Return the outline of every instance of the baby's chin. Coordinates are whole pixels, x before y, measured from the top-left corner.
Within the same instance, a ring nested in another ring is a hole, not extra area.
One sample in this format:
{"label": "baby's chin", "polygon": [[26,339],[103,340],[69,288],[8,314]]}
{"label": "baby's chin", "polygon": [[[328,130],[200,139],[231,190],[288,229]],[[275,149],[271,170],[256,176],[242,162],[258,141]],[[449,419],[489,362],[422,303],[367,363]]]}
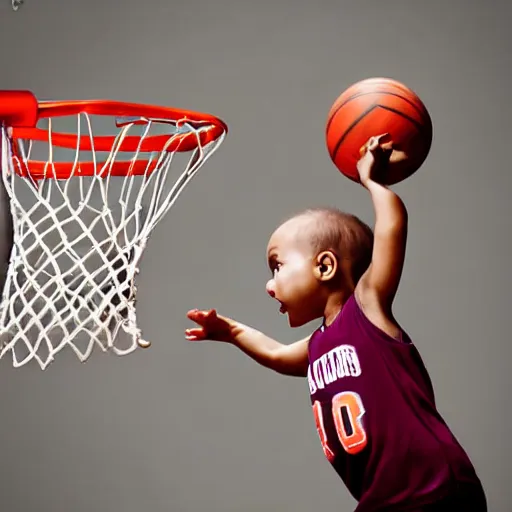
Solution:
{"label": "baby's chin", "polygon": [[302,314],[288,310],[285,314],[288,316],[288,323],[291,328],[298,328],[304,326],[321,318],[322,318],[322,314],[315,314],[311,311],[307,311]]}
{"label": "baby's chin", "polygon": [[289,313],[287,313],[289,326],[292,328],[298,328],[303,326],[310,322],[308,321],[310,320],[301,319]]}

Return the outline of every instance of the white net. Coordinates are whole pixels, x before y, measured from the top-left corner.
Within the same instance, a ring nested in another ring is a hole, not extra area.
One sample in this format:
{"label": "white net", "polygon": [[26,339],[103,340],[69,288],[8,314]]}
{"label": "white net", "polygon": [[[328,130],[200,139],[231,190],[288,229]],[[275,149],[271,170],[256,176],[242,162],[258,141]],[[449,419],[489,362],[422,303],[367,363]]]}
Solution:
{"label": "white net", "polygon": [[[43,370],[52,362],[56,354],[66,347],[71,348],[82,362],[87,360],[95,347],[121,355],[149,345],[143,339],[136,318],[136,279],[142,254],[152,231],[173,205],[184,188],[223,141],[225,134],[203,146],[201,142],[201,131],[211,129],[209,124],[178,124],[157,120],[131,121],[121,124],[110,151],[103,154],[94,150],[94,136],[98,131],[88,114],[74,116],[74,134],[88,136],[93,146],[90,151],[83,151],[79,146],[73,151],[53,147],[52,137],[57,119],[46,121],[50,139],[45,143],[17,140],[13,143],[7,128],[1,128],[3,182],[9,199],[14,231],[14,241],[0,304],[0,358],[11,353],[14,367],[19,367],[34,359]],[[123,161],[145,166],[138,176],[115,176],[119,171],[120,150],[126,137],[135,133],[140,139],[140,145]],[[36,158],[39,163],[44,162],[46,175],[50,177],[61,161],[72,161],[71,177],[65,181],[51,177],[35,180],[25,171],[30,171]],[[197,140],[197,149],[186,153],[168,150],[179,133],[192,132]],[[166,144],[161,151],[143,155],[140,149],[145,140],[156,133],[160,135],[167,134]],[[81,170],[90,164],[94,170],[91,176],[80,176]]]}

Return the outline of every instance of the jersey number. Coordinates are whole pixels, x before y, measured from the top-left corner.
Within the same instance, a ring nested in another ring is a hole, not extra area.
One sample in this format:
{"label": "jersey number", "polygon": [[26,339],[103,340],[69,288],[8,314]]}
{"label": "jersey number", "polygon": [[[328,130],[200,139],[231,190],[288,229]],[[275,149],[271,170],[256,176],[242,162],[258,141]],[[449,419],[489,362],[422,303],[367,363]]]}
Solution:
{"label": "jersey number", "polygon": [[[332,400],[332,415],[339,441],[345,451],[351,455],[355,455],[365,448],[367,441],[367,436],[362,424],[361,419],[365,412],[360,396],[354,392],[343,392],[334,396]],[[313,405],[313,409],[316,425],[325,455],[330,462],[334,459],[334,453],[328,445],[323,419],[321,403],[316,400]]]}

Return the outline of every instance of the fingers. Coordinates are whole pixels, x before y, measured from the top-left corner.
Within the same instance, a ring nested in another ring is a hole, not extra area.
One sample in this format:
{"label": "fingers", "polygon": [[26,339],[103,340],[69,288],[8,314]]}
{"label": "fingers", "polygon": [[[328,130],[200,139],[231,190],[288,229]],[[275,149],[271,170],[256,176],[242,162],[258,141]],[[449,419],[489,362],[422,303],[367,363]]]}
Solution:
{"label": "fingers", "polygon": [[367,143],[367,149],[373,152],[379,148],[384,149],[391,149],[392,145],[391,138],[389,133],[385,133],[375,136],[371,137]]}
{"label": "fingers", "polygon": [[385,133],[379,135],[370,137],[366,143],[361,147],[360,152],[360,156],[363,156],[367,151],[374,152],[379,148],[386,150],[391,150],[393,146],[393,142],[389,133]]}
{"label": "fingers", "polygon": [[190,328],[185,330],[185,338],[189,341],[204,341],[208,339],[208,329],[207,327],[212,320],[216,318],[217,314],[215,309],[207,310],[202,310],[194,309],[187,312],[187,318],[192,321],[198,324],[201,327]]}
{"label": "fingers", "polygon": [[192,336],[197,337],[203,336],[206,334],[204,328],[198,327],[191,327],[193,328],[188,328],[185,330],[185,334],[188,336]]}
{"label": "fingers", "polygon": [[380,144],[380,148],[384,151],[392,151],[393,149],[393,142],[391,141],[387,142],[381,142]]}
{"label": "fingers", "polygon": [[403,151],[396,150],[392,150],[389,160],[390,163],[393,164],[401,163],[409,159],[409,156]]}
{"label": "fingers", "polygon": [[203,310],[194,309],[187,312],[188,319],[199,325],[185,330],[185,338],[190,341],[216,340],[217,341],[227,341],[231,336],[229,320],[218,315],[215,309]]}
{"label": "fingers", "polygon": [[206,321],[212,318],[216,317],[216,312],[214,309],[210,310],[202,310],[194,309],[187,312],[187,318],[197,323],[201,323]]}
{"label": "fingers", "polygon": [[206,340],[206,333],[204,329],[200,328],[190,328],[185,330],[185,338],[189,341],[202,341]]}

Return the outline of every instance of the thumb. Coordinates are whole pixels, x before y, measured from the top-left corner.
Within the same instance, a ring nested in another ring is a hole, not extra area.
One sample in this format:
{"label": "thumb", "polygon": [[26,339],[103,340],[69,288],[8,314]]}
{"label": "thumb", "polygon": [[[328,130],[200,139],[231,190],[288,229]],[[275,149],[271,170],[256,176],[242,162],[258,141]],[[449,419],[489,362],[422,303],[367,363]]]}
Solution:
{"label": "thumb", "polygon": [[376,151],[379,147],[383,149],[391,149],[392,145],[391,137],[389,133],[384,133],[377,136],[372,137],[369,142],[368,149],[371,151]]}

